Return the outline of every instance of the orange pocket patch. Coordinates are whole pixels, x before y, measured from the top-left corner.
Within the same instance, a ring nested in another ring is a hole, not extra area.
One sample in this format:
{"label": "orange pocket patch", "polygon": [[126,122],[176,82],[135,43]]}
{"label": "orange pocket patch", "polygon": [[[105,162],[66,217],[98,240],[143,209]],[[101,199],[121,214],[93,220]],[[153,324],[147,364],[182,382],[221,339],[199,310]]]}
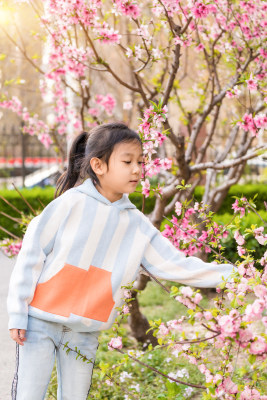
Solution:
{"label": "orange pocket patch", "polygon": [[69,317],[71,313],[80,316],[98,321],[107,322],[115,303],[112,296],[111,277],[111,272],[92,266],[91,265],[88,271],[66,263],[63,268],[54,276],[46,282],[37,285],[33,299],[30,305],[34,307],[50,313],[66,317]]}

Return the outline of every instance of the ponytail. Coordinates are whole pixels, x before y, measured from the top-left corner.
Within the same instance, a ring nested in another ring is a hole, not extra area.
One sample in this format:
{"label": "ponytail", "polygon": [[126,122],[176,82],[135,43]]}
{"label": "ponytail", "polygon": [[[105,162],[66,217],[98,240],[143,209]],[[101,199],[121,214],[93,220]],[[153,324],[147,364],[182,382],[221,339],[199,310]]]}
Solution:
{"label": "ponytail", "polygon": [[75,138],[73,142],[69,153],[67,170],[61,175],[57,181],[57,185],[55,195],[57,197],[64,193],[67,190],[75,186],[80,177],[81,167],[84,158],[85,152],[86,143],[88,136],[88,132],[83,132]]}

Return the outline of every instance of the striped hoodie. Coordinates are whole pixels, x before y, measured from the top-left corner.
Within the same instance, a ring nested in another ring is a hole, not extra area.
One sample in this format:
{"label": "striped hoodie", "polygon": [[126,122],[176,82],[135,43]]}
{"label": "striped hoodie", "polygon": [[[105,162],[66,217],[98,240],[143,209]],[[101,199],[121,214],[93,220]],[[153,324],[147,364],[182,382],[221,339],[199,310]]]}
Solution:
{"label": "striped hoodie", "polygon": [[119,201],[111,202],[99,193],[89,178],[83,184],[69,190],[53,201],[36,217],[29,224],[11,277],[8,298],[9,328],[27,329],[28,315],[49,321],[61,323],[77,332],[87,332],[107,329],[112,325],[117,313],[116,308],[122,305],[123,291],[122,287],[136,280],[141,264],[156,277],[198,287],[214,287],[221,282],[223,276],[227,279],[232,271],[232,266],[226,264],[220,265],[206,263],[195,257],[186,257],[171,244],[130,201],[125,194]]}

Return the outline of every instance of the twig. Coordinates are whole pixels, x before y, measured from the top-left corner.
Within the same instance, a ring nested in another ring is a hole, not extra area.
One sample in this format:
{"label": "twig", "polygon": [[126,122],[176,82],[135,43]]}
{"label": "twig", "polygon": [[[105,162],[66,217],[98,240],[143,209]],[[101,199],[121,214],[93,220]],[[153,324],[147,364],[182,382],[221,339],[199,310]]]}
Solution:
{"label": "twig", "polygon": [[249,208],[260,218],[264,226],[267,226],[267,225],[266,221],[264,221],[258,212],[247,202],[245,203],[248,207]]}
{"label": "twig", "polygon": [[4,231],[6,233],[12,237],[17,240],[21,240],[22,239],[12,233],[8,231],[8,230],[1,226],[0,225],[0,230]]}
{"label": "twig", "polygon": [[18,223],[22,223],[21,219],[13,217],[9,215],[4,212],[1,211],[0,214],[1,214],[10,219]]}
{"label": "twig", "polygon": [[140,265],[143,270],[144,268],[144,272],[145,270],[147,274],[159,285],[168,293],[170,294],[171,293],[169,289],[165,286],[152,274],[141,264],[142,265]]}
{"label": "twig", "polygon": [[39,198],[37,198],[38,201],[43,208],[45,208],[45,206]]}
{"label": "twig", "polygon": [[145,363],[132,356],[127,353],[126,353],[120,349],[116,349],[118,348],[114,349],[124,355],[126,355],[133,360],[141,365],[142,365],[149,369],[166,378],[173,381],[174,382],[184,385],[196,388],[205,389],[206,389],[206,387],[198,384],[186,383],[188,382],[181,381],[163,373],[157,369],[153,367],[152,367]]}
{"label": "twig", "polygon": [[1,199],[12,208],[17,212],[22,215],[24,215],[22,214],[24,213],[19,210],[7,200],[1,195],[0,194],[0,199]]}
{"label": "twig", "polygon": [[17,188],[13,182],[12,184],[14,188],[26,204],[32,212],[34,215],[35,216],[37,215],[34,209],[33,208],[26,199]]}
{"label": "twig", "polygon": [[[193,344],[208,341],[213,339],[221,334],[221,332],[219,332],[214,335],[210,337],[206,338],[204,338],[193,340],[176,341],[173,342],[173,344]],[[161,348],[167,347],[171,345],[169,344],[164,344],[166,345],[161,345]]]}
{"label": "twig", "polygon": [[145,203],[145,196],[143,193],[142,198],[142,208],[141,212],[144,213]]}

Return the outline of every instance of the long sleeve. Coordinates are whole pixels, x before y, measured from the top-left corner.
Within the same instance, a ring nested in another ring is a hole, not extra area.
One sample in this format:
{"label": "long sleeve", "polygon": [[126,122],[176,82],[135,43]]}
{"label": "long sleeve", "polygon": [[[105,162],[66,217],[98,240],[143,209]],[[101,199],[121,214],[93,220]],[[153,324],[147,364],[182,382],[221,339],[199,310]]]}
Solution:
{"label": "long sleeve", "polygon": [[196,257],[187,257],[180,251],[175,248],[167,238],[163,237],[161,233],[155,228],[150,227],[153,229],[153,234],[144,254],[142,261],[142,263],[149,272],[159,278],[169,280],[176,281],[186,285],[206,288],[215,287],[222,282],[222,276],[227,280],[233,270],[234,266],[227,264],[217,264],[207,263]]}
{"label": "long sleeve", "polygon": [[66,216],[69,206],[65,200],[66,196],[59,198],[53,201],[45,208],[41,214],[34,218],[29,224],[22,243],[22,247],[17,258],[10,280],[9,289],[7,300],[7,305],[9,316],[9,329],[15,328],[20,329],[27,329],[28,317],[28,305],[32,300],[38,280],[42,271],[46,257],[51,252],[59,225]]}

